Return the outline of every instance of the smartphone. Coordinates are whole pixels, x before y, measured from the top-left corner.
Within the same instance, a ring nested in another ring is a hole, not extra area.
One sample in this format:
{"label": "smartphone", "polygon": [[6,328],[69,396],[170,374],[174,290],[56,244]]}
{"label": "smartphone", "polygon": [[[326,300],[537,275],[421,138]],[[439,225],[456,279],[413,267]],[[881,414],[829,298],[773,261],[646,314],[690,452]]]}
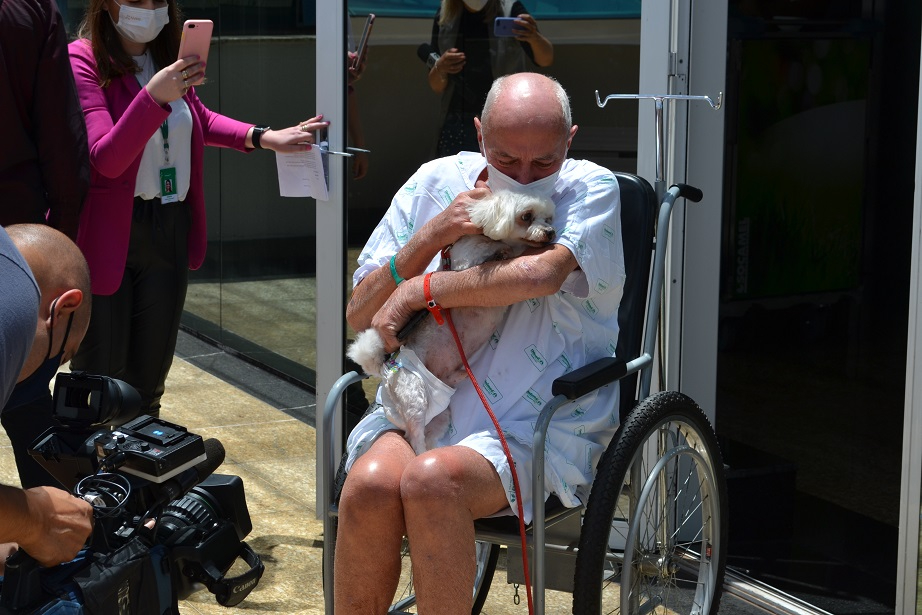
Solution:
{"label": "smartphone", "polygon": [[496,17],[494,23],[494,37],[513,37],[517,35],[512,30],[517,27],[516,24],[517,17]]}
{"label": "smartphone", "polygon": [[366,19],[362,35],[358,46],[356,50],[356,54],[352,66],[353,69],[358,68],[361,64],[367,51],[368,40],[375,20],[375,14],[370,13]]}
{"label": "smartphone", "polygon": [[207,62],[213,28],[213,22],[210,20],[193,19],[185,21],[183,25],[178,57],[180,59],[195,55],[199,56],[199,61],[203,63]]}

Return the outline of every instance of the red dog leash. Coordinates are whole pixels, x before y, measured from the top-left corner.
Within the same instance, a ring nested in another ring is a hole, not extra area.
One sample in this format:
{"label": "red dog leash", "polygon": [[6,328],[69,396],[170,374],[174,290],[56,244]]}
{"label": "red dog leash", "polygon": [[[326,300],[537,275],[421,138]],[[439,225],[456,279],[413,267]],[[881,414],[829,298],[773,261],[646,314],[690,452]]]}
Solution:
{"label": "red dog leash", "polygon": [[[424,294],[427,309],[433,316],[440,326],[446,321],[458,348],[464,367],[493,424],[500,441],[509,466],[511,470],[517,505],[527,603],[529,614],[533,614],[532,594],[531,589],[525,523],[521,492],[515,464],[502,430],[489,403],[471,369],[463,349],[461,341],[455,328],[448,309],[443,310],[433,298],[430,289],[431,272],[424,276]],[[446,254],[443,250],[443,259]],[[539,544],[534,547],[539,548]]]}

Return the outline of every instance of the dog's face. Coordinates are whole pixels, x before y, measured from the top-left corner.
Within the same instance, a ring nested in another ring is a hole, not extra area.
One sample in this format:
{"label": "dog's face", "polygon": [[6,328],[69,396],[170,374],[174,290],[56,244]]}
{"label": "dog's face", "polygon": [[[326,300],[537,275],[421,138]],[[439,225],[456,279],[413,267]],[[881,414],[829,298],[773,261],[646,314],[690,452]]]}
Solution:
{"label": "dog's face", "polygon": [[552,224],[555,206],[553,202],[548,198],[505,191],[498,191],[489,197],[479,201],[469,209],[469,214],[473,223],[483,228],[484,235],[492,239],[507,243],[539,247],[551,242],[555,236],[555,230]]}

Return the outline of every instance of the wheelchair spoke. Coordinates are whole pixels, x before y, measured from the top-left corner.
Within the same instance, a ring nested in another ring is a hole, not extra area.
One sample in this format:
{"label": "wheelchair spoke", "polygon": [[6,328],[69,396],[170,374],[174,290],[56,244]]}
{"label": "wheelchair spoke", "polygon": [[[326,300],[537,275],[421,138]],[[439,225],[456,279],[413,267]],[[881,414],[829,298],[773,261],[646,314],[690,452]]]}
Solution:
{"label": "wheelchair spoke", "polygon": [[596,522],[591,493],[577,562],[577,591],[586,591],[590,599],[574,598],[574,613],[607,613],[629,615],[674,613],[708,615],[716,612],[723,569],[722,549],[725,542],[725,529],[720,523],[725,503],[725,486],[713,481],[723,469],[710,427],[698,408],[685,406],[684,395],[669,393],[666,398],[678,397],[683,400],[683,407],[654,406],[638,425],[625,425],[606,479],[616,481],[609,492],[617,494],[603,513],[607,519],[607,552],[602,555],[603,566],[595,577],[597,585],[594,591],[580,581],[582,568],[579,558],[597,557],[598,548],[592,546],[598,539],[598,531],[587,532],[586,527]]}

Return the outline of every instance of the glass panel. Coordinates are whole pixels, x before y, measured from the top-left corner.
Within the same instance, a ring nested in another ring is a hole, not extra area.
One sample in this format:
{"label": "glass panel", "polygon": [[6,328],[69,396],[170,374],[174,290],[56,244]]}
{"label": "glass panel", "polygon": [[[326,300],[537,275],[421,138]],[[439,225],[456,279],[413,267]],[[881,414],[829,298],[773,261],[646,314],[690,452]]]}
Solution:
{"label": "glass panel", "polygon": [[[257,361],[312,385],[315,362],[315,202],[307,198],[280,198],[274,152],[256,151],[246,155],[233,150],[208,147],[205,152],[205,177],[209,246],[204,266],[191,274],[184,324]],[[186,18],[211,18],[216,24],[207,73],[209,80],[196,91],[209,109],[241,121],[285,128],[315,115],[315,41],[313,37],[314,3],[285,0],[260,0],[256,2],[188,2],[183,5]]]}
{"label": "glass panel", "polygon": [[795,7],[740,2],[730,21],[727,83],[723,261],[719,321],[717,380],[717,428],[729,467],[730,557],[727,564],[830,612],[845,612],[832,596],[846,593],[878,612],[892,612],[897,554],[910,235],[901,220],[911,219],[912,191],[887,188],[911,169],[914,145],[896,127],[908,120],[888,104],[886,90],[874,86],[877,69],[897,77],[892,91],[916,91],[917,84],[882,66],[882,43],[854,5],[834,3]]}
{"label": "glass panel", "polygon": [[[523,5],[537,18],[573,19],[602,18],[640,18],[641,0],[523,0]],[[366,14],[370,12],[380,16],[403,17],[433,17],[440,4],[439,0],[357,0],[349,3],[352,14]]]}
{"label": "glass panel", "polygon": [[[275,159],[271,152],[242,153],[206,147],[205,180],[210,245],[203,267],[191,275],[183,325],[285,374],[313,386],[316,363],[315,271],[329,258],[347,258],[345,288],[320,291],[348,293],[358,252],[400,186],[422,164],[433,157],[439,119],[439,97],[428,88],[425,65],[415,55],[418,43],[429,38],[435,7],[431,1],[425,5],[425,20],[407,23],[380,16],[370,40],[365,73],[355,84],[351,98],[356,104],[355,125],[365,128],[359,133],[350,130],[350,144],[370,148],[366,177],[353,179],[354,161],[348,166],[348,254],[316,256],[315,201],[279,198]],[[285,127],[315,115],[315,44],[313,32],[316,3],[312,0],[234,0],[217,4],[203,0],[182,4],[187,18],[211,18],[215,23],[215,35],[209,59],[208,82],[196,90],[209,109],[243,121]],[[574,117],[582,127],[573,143],[572,156],[588,158],[619,171],[636,169],[636,111],[632,108],[598,110],[591,88],[619,82],[625,91],[636,91],[639,51],[637,25],[618,21],[621,34],[630,30],[627,42],[582,41],[583,30],[574,22],[563,21],[558,29],[562,39],[557,48],[553,73],[572,94]],[[368,4],[350,2],[351,38],[360,36]],[[386,38],[399,28],[398,40]]]}

